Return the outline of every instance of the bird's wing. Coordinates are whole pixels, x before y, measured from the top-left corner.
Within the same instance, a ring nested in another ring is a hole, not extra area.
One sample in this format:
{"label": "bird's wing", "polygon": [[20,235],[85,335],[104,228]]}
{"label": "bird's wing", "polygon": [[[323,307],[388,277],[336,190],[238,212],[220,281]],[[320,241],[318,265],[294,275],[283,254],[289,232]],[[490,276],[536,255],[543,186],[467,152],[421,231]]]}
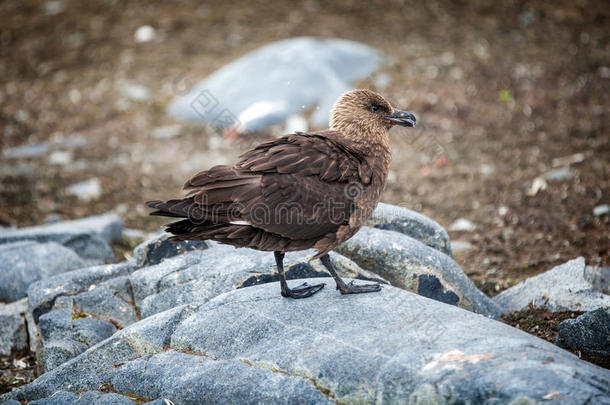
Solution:
{"label": "bird's wing", "polygon": [[322,182],[343,182],[358,181],[364,184],[369,184],[371,179],[371,170],[367,163],[358,157],[356,150],[350,146],[346,139],[339,139],[340,134],[332,131],[328,131],[317,134],[298,133],[282,137],[262,144],[242,155],[240,160],[235,167],[240,169],[258,173],[298,174],[304,176],[317,176]]}
{"label": "bird's wing", "polygon": [[215,211],[231,221],[241,221],[257,228],[292,239],[307,239],[319,237],[334,231],[340,226],[347,223],[354,208],[354,199],[370,181],[371,171],[367,162],[359,158],[349,146],[323,134],[303,134],[297,133],[265,143],[244,154],[235,166],[218,166],[193,176],[185,185],[194,201],[210,211]]}

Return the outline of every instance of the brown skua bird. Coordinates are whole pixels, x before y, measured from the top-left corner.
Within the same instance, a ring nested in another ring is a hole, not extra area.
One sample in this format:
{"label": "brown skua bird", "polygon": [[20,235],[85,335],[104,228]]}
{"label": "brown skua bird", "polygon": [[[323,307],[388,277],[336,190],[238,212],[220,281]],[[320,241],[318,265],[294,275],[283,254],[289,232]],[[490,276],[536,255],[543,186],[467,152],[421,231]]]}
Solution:
{"label": "brown skua bird", "polygon": [[183,187],[190,192],[182,199],[146,202],[149,207],[156,209],[151,215],[184,218],[168,225],[166,231],[172,233],[175,240],[213,240],[224,244],[274,252],[281,285],[281,293],[284,297],[303,298],[313,295],[325,284],[310,285],[306,284],[290,289],[284,276],[283,261],[285,252],[314,248],[318,251],[314,258],[319,258],[336,282],[337,289],[343,294],[374,292],[381,290],[380,284],[359,285],[345,282],[337,275],[327,252],[354,235],[371,215],[378,202],[388,174],[391,156],[388,130],[395,125],[414,127],[416,120],[413,114],[393,108],[381,95],[369,90],[353,90],[341,96],[332,109],[329,129],[310,133],[297,132],[259,145],[241,156],[239,162],[232,166],[220,165],[194,175]]}

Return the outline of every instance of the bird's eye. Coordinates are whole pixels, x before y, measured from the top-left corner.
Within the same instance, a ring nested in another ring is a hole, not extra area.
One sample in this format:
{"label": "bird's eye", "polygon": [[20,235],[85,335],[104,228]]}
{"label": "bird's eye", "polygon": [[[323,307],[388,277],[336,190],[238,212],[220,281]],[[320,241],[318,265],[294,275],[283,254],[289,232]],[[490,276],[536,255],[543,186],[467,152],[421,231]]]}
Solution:
{"label": "bird's eye", "polygon": [[379,112],[380,108],[378,105],[374,104],[370,106],[370,111],[374,113],[375,113]]}

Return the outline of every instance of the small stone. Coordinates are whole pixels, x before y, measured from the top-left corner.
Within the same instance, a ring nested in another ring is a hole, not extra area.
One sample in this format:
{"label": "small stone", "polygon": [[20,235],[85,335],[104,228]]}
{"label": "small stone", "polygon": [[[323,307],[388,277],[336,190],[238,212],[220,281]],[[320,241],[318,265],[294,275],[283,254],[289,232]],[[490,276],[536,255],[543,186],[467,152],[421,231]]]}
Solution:
{"label": "small stone", "polygon": [[148,25],[143,25],[145,26],[141,26],[135,31],[134,36],[135,41],[139,43],[143,43],[153,41],[156,35],[156,30],[152,27]]}
{"label": "small stone", "polygon": [[536,195],[537,195],[539,191],[545,191],[548,186],[548,185],[545,179],[541,177],[536,177],[533,181],[531,186],[529,190],[527,191],[526,195],[532,197]]}
{"label": "small stone", "polygon": [[79,199],[83,201],[90,201],[97,200],[101,196],[102,190],[100,179],[94,178],[89,180],[78,183],[72,185],[67,188],[67,192],[75,196]]}
{"label": "small stone", "polygon": [[470,242],[466,241],[457,240],[451,242],[451,247],[453,254],[458,253],[466,251],[471,249],[472,248],[472,244]]}
{"label": "small stone", "polygon": [[152,134],[153,138],[158,139],[168,139],[173,138],[179,135],[181,127],[180,125],[167,125],[169,126],[164,126],[153,129]]}
{"label": "small stone", "polygon": [[467,219],[463,218],[459,218],[450,225],[449,228],[450,231],[461,231],[470,232],[475,230],[476,229],[476,225],[474,223]]}
{"label": "small stone", "polygon": [[48,151],[48,147],[47,143],[37,143],[39,144],[27,145],[20,146],[18,147],[8,148],[3,151],[3,156],[8,159],[12,159],[31,158],[38,157],[44,155]]}
{"label": "small stone", "polygon": [[135,83],[127,82],[123,82],[120,87],[122,92],[124,96],[134,101],[138,101],[142,102],[150,100],[150,92],[148,88],[139,84]]}
{"label": "small stone", "polygon": [[599,205],[594,207],[593,211],[593,215],[595,216],[599,216],[608,215],[610,212],[610,205],[606,204],[602,204],[604,205]]}
{"label": "small stone", "polygon": [[542,176],[545,180],[550,181],[562,181],[567,180],[573,177],[573,172],[569,166],[559,167],[561,168],[554,169],[546,173]]}
{"label": "small stone", "polygon": [[44,7],[45,13],[48,15],[55,15],[59,14],[64,11],[65,7],[64,1],[60,0],[51,0],[46,2],[45,1]]}
{"label": "small stone", "polygon": [[54,165],[63,166],[67,165],[72,162],[72,154],[68,151],[54,151],[49,155],[48,159],[49,163]]}

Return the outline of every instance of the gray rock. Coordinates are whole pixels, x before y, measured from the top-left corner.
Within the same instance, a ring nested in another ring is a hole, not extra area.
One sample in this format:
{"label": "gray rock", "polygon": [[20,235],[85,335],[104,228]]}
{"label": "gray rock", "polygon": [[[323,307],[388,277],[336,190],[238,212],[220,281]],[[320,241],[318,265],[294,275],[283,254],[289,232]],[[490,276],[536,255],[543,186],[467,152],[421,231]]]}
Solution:
{"label": "gray rock", "polygon": [[47,372],[76,356],[95,344],[111,336],[116,332],[115,326],[106,321],[90,318],[80,318],[81,313],[74,313],[72,307],[60,309],[55,309],[41,316],[38,324],[42,341],[42,353],[37,353],[38,364],[39,368]]}
{"label": "gray rock", "polygon": [[77,401],[74,402],[73,405],[132,405],[136,403],[126,396],[115,393],[104,393],[97,391],[88,391],[81,394]]}
{"label": "gray rock", "polygon": [[554,268],[546,272],[530,278],[504,291],[493,298],[496,303],[510,311],[517,311],[525,309],[531,304],[538,308],[547,308],[553,312],[566,311],[590,311],[601,307],[610,306],[610,296],[598,291],[585,277],[585,261],[583,257],[579,257]]}
{"label": "gray rock", "polygon": [[108,320],[116,324],[120,327],[125,327],[137,321],[138,317],[133,306],[126,302],[122,299],[115,296],[113,292],[105,286],[99,286],[87,291],[79,294],[74,297],[75,304],[80,310],[97,318]]}
{"label": "gray rock", "polygon": [[586,266],[584,274],[585,279],[591,284],[594,289],[603,293],[610,295],[610,267]]}
{"label": "gray rock", "polygon": [[29,307],[35,321],[43,314],[49,311],[53,306],[56,300],[63,296],[73,296],[90,289],[90,287],[118,277],[127,275],[134,270],[134,265],[128,262],[122,262],[124,263],[97,266],[85,268],[61,274],[51,278],[34,283],[29,287],[28,291]]}
{"label": "gray rock", "polygon": [[27,310],[27,298],[7,304],[0,303],[0,355],[4,356],[8,356],[14,351],[22,350],[27,347],[27,331],[24,319],[25,314]]}
{"label": "gray rock", "polygon": [[242,131],[256,131],[271,125],[283,123],[287,118],[313,106],[318,106],[312,117],[315,126],[327,125],[330,111],[338,96],[352,87],[351,83],[366,77],[375,71],[382,63],[384,56],[376,50],[363,44],[344,40],[301,37],[275,42],[253,51],[215,72],[183,96],[173,101],[168,110],[171,115],[190,120],[203,121],[221,128],[239,124]]}
{"label": "gray rock", "polygon": [[48,342],[45,342],[44,347],[44,363],[39,365],[43,367],[44,371],[47,372],[56,368],[67,361],[75,357],[86,350],[88,348],[85,344],[69,339],[54,339]]}
{"label": "gray rock", "polygon": [[[131,274],[130,278],[136,305],[143,318],[173,307],[185,304],[200,304],[220,294],[235,289],[259,284],[279,281],[273,254],[249,249],[239,249],[210,242],[210,248],[200,251],[193,251],[164,261],[157,265],[143,268]],[[319,277],[330,277],[319,261],[310,263],[306,261],[314,255],[313,250],[295,253],[288,253],[285,259],[285,266],[287,279]],[[333,252],[331,256],[339,274],[346,277],[354,277],[381,282],[386,282],[383,278],[361,269],[351,261]],[[334,285],[333,280],[328,280],[328,285]],[[279,295],[279,284],[277,286]]]}
{"label": "gray rock", "polygon": [[[125,326],[135,322],[138,317],[134,307],[129,280],[126,276],[135,269],[131,263],[98,266],[81,269],[66,273],[32,284],[28,290],[29,304],[29,320],[30,349],[36,353],[40,371],[47,371],[72,358],[102,340],[112,335],[116,330],[114,325]],[[92,315],[101,318],[93,320]]]}
{"label": "gray rock", "polygon": [[[181,306],[147,318],[120,331],[73,359],[40,377],[32,383],[0,396],[0,400],[34,400],[48,397],[57,391],[98,390],[107,385],[119,393],[131,393],[143,398],[167,398],[178,403],[394,403],[535,403],[553,397],[570,404],[610,404],[610,371],[595,366],[549,343],[509,326],[461,309],[389,286],[384,286],[381,293],[343,296],[328,288],[305,300],[288,300],[278,295],[276,285],[264,284],[225,293],[196,308]],[[322,282],[328,279],[315,279],[308,282]]]}
{"label": "gray rock", "polygon": [[434,221],[423,215],[405,208],[393,205],[383,203],[379,203],[373,213],[367,225],[375,228],[399,232],[418,240],[426,245],[436,249],[450,256],[452,255],[450,239],[444,228]]}
{"label": "gray rock", "polygon": [[561,347],[577,350],[587,354],[605,357],[610,357],[610,307],[607,307],[588,312],[574,319],[568,319],[560,323],[558,330],[558,334],[555,343]]}
{"label": "gray rock", "polygon": [[78,395],[74,393],[65,391],[59,391],[51,396],[43,399],[30,402],[30,404],[43,405],[124,405],[131,405],[136,404],[126,396],[114,393],[104,393],[97,391],[89,391],[81,393]]}
{"label": "gray rock", "polygon": [[545,180],[552,181],[562,181],[570,179],[574,176],[572,169],[568,166],[557,168],[546,173],[542,176]]}
{"label": "gray rock", "polygon": [[149,238],[149,233],[137,229],[127,228],[123,230],[123,240],[127,242],[130,246],[134,246],[143,242]]}
{"label": "gray rock", "polygon": [[123,225],[120,218],[113,214],[104,214],[104,215],[89,217],[77,220],[59,222],[37,226],[17,229],[0,233],[0,244],[26,240],[34,240],[40,242],[56,242],[71,249],[90,262],[98,263],[115,259],[112,251],[108,245],[112,242],[121,239]]}
{"label": "gray rock", "polygon": [[26,145],[10,148],[3,150],[3,157],[9,159],[13,159],[30,158],[39,157],[47,153],[48,149],[47,143],[37,143],[39,144]]}
{"label": "gray rock", "polygon": [[173,403],[232,404],[238,403],[243,404],[330,404],[335,403],[306,378],[277,372],[270,368],[253,366],[244,361],[232,360],[220,362],[201,354],[188,354],[177,351],[170,351],[153,356],[147,356],[128,363],[115,371],[111,378],[111,385],[120,392],[134,392],[143,397],[168,397]]}
{"label": "gray rock", "polygon": [[451,241],[451,245],[452,253],[460,253],[472,249],[472,245],[470,242],[457,240],[458,241]]}
{"label": "gray rock", "polygon": [[167,258],[175,256],[189,251],[206,249],[209,245],[204,241],[170,241],[171,234],[163,233],[143,242],[134,249],[135,262],[137,267],[142,267],[157,264]]}
{"label": "gray rock", "polygon": [[471,221],[465,218],[460,218],[456,220],[449,226],[449,231],[464,231],[468,232],[473,231],[476,229],[476,224],[475,224]]}
{"label": "gray rock", "polygon": [[119,331],[107,339],[100,342],[78,356],[50,371],[43,374],[31,384],[17,388],[11,392],[0,396],[0,402],[8,399],[31,400],[49,397],[54,393],[61,390],[71,391],[100,390],[108,382],[115,367],[132,360],[145,356],[162,352],[165,345],[169,345],[171,335],[181,320],[192,314],[192,309],[186,306],[181,306],[148,318]]}
{"label": "gray rock", "polygon": [[504,311],[488,297],[478,290],[452,258],[404,234],[367,227],[363,227],[355,236],[336,248],[338,252],[351,259],[362,268],[375,273],[386,279],[393,285],[448,304],[457,305],[463,308],[491,317],[498,318]]}
{"label": "gray rock", "polygon": [[97,178],[93,178],[88,180],[71,185],[66,189],[67,193],[76,196],[79,200],[86,201],[91,201],[99,199],[102,193],[102,188],[100,180]]}
{"label": "gray rock", "polygon": [[53,242],[45,243],[39,243],[32,241],[21,241],[19,242],[0,244],[0,300],[14,301],[26,296],[26,291],[29,285],[39,280],[47,278],[57,274],[84,267],[85,263],[73,251]]}
{"label": "gray rock", "polygon": [[71,392],[60,391],[47,398],[42,399],[30,402],[29,404],[38,405],[66,405],[73,404],[78,399],[78,395]]}

